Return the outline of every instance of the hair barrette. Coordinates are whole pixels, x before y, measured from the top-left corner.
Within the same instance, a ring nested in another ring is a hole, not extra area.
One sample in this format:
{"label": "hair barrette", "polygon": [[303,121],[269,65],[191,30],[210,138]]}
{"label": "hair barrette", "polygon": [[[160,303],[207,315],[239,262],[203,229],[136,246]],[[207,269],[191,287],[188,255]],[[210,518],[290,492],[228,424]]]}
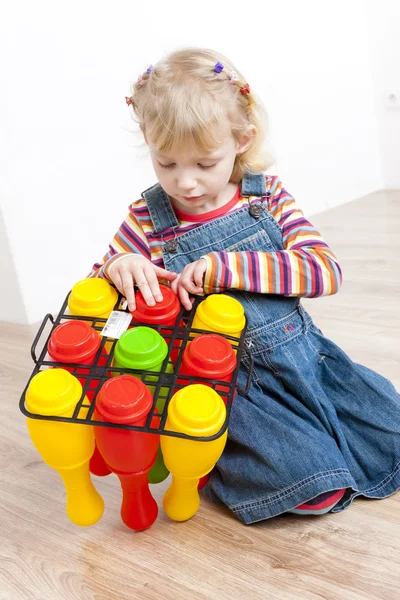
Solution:
{"label": "hair barrette", "polygon": [[250,94],[250,87],[248,83],[246,83],[240,90],[240,91],[243,95]]}
{"label": "hair barrette", "polygon": [[[145,81],[143,78],[143,74],[141,74],[138,76],[137,83],[139,86],[143,86],[145,82]],[[154,68],[153,65],[150,65],[146,70],[144,74],[150,75]]]}
{"label": "hair barrette", "polygon": [[230,82],[232,83],[236,83],[234,82],[238,81],[238,77],[236,72],[234,71],[233,70],[230,74]]}
{"label": "hair barrette", "polygon": [[131,98],[129,97],[125,97],[126,104],[129,106],[134,104],[133,103],[133,102]]}
{"label": "hair barrette", "polygon": [[217,73],[222,73],[220,72],[224,69],[224,65],[221,62],[217,62],[215,65],[213,70]]}

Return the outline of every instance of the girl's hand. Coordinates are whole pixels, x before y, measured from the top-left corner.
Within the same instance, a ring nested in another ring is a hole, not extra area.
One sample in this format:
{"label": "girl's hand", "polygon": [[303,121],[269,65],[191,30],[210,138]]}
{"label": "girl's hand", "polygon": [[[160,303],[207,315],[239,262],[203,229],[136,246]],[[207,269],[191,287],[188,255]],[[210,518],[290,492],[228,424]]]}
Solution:
{"label": "girl's hand", "polygon": [[206,260],[202,258],[185,266],[183,270],[171,284],[171,288],[173,291],[179,298],[182,304],[187,310],[191,310],[192,304],[188,293],[196,295],[204,295],[203,282],[205,272],[207,268],[207,264]]}
{"label": "girl's hand", "polygon": [[158,279],[164,279],[170,281],[177,279],[177,273],[171,272],[154,265],[151,261],[141,255],[137,255],[132,253],[120,258],[113,263],[107,271],[108,276],[113,282],[117,288],[125,297],[128,303],[128,310],[133,311],[136,307],[134,289],[134,283],[139,288],[147,305],[154,306],[156,301],[161,302],[163,298],[159,286]]}

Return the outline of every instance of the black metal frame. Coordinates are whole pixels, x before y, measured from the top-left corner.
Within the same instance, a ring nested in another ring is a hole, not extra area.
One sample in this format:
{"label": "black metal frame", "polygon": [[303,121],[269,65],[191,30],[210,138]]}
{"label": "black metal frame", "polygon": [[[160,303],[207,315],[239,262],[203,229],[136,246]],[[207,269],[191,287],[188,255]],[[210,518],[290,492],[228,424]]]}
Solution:
{"label": "black metal frame", "polygon": [[[111,366],[115,346],[118,340],[103,336],[100,347],[92,365],[55,362],[47,358],[47,345],[54,329],[63,322],[74,320],[88,321],[95,330],[101,331],[108,319],[104,318],[77,316],[67,314],[68,294],[56,319],[50,314],[46,315],[32,344],[31,353],[35,366],[21,396],[19,405],[22,413],[28,418],[115,428],[165,435],[198,441],[211,441],[217,439],[226,431],[236,387],[239,368],[243,353],[246,349],[244,343],[245,327],[240,338],[219,334],[229,340],[237,353],[237,364],[230,383],[222,381],[179,374],[183,352],[193,333],[211,333],[207,331],[191,328],[195,311],[202,298],[195,297],[191,311],[186,311],[182,306],[175,323],[184,325],[166,326],[143,324],[132,320],[130,326],[147,326],[157,330],[167,342],[169,347],[168,355],[163,363],[160,373]],[[208,437],[197,437],[165,429],[168,406],[171,397],[177,390],[191,383],[208,383],[214,389],[218,387],[217,391],[226,403],[226,418],[218,433]],[[152,407],[144,427],[100,421],[92,419],[96,403],[97,394],[102,385],[114,372],[134,375],[154,388]],[[55,367],[67,367],[70,372],[84,382],[81,396],[71,417],[33,414],[26,408],[25,395],[31,379],[40,371]],[[179,349],[177,361],[174,365],[174,374],[166,373],[172,349]],[[38,344],[46,327],[50,322],[52,326],[38,358],[36,353]],[[245,390],[240,390],[240,394],[247,395],[250,384],[253,362],[249,356],[250,366]],[[163,413],[155,414],[156,403],[159,398],[166,399]],[[99,358],[103,356],[106,343],[110,347],[105,366],[99,366]],[[120,294],[114,310],[128,311],[121,309],[123,299]],[[94,394],[91,403],[86,398],[86,394],[89,390]],[[167,389],[166,397],[161,393],[162,388]],[[158,419],[158,426],[154,427],[153,421]],[[88,409],[81,412],[81,408]],[[157,381],[153,381],[156,375]],[[84,373],[80,372],[84,368]]]}

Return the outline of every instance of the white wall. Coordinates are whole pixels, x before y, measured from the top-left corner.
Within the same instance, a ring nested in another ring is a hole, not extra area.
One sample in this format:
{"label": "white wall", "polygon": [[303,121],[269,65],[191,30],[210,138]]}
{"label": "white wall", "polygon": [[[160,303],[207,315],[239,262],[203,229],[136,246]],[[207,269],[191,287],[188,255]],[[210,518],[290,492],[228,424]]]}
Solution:
{"label": "white wall", "polygon": [[[374,80],[374,92],[379,128],[379,138],[385,188],[400,188],[400,4],[399,0],[367,0],[366,5],[367,9],[369,41],[371,66]],[[388,99],[393,95],[397,98],[394,102]]]}
{"label": "white wall", "polygon": [[5,314],[9,321],[20,322],[27,322],[27,316],[22,298],[21,291],[14,263],[4,222],[0,211],[0,235],[1,279],[0,308],[0,315]]}
{"label": "white wall", "polygon": [[[130,132],[132,125],[124,99],[137,75],[167,51],[183,45],[211,46],[230,56],[265,103],[270,114],[272,146],[277,160],[277,172],[309,215],[383,187],[364,7],[363,0],[336,0],[333,4],[312,0],[252,2],[250,11],[243,13],[243,3],[202,1],[193,17],[193,6],[183,1],[141,3],[124,0],[37,1],[17,0],[3,4],[0,20],[0,56],[5,57],[2,81],[7,81],[7,89],[0,94],[0,110],[1,206],[29,323],[34,322],[50,311],[55,311],[74,282],[86,276],[92,264],[106,252],[109,241],[125,214],[127,205],[154,181],[148,157],[134,147],[138,140]],[[1,307],[0,319],[16,320],[11,302]],[[27,320],[22,310],[18,321]]]}

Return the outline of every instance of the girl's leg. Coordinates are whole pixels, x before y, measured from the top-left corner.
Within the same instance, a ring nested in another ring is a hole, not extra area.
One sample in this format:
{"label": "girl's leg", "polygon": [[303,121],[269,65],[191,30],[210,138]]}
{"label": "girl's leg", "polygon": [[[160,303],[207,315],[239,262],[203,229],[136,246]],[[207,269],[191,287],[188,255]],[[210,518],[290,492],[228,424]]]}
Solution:
{"label": "girl's leg", "polygon": [[346,488],[335,490],[323,493],[303,504],[298,506],[294,509],[287,511],[291,513],[307,515],[321,515],[330,511],[341,499],[346,492]]}

